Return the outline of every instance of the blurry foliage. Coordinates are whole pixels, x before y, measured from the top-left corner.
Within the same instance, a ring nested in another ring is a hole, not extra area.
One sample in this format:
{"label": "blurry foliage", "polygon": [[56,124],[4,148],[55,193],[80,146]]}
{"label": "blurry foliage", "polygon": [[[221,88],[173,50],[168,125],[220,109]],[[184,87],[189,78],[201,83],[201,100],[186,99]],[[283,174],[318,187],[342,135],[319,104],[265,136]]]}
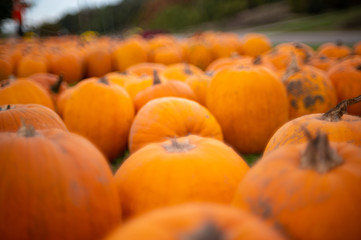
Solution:
{"label": "blurry foliage", "polygon": [[358,0],[301,0],[303,1],[297,0],[288,0],[288,4],[289,3],[291,8],[294,12],[301,13],[317,14],[329,9],[342,9],[347,8],[360,3],[360,1]]}

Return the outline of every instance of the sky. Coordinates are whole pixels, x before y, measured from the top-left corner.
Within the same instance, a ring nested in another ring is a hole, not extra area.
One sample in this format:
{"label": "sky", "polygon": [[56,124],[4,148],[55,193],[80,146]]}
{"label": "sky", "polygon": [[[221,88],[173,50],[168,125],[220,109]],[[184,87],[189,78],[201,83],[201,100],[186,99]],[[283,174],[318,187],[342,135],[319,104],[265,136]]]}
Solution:
{"label": "sky", "polygon": [[[34,26],[39,25],[45,21],[50,22],[56,21],[61,18],[64,14],[76,12],[80,9],[87,7],[101,6],[121,1],[119,0],[28,0],[26,1],[35,4],[29,10],[28,8],[23,16],[24,26]],[[11,19],[4,24],[5,32],[11,31],[16,25]]]}

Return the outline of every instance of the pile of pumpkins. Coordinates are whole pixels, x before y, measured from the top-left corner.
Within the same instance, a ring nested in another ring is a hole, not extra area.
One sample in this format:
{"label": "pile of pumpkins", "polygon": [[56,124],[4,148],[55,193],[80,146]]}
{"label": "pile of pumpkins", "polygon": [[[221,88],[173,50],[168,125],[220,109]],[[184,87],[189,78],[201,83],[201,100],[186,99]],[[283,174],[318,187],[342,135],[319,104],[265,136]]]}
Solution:
{"label": "pile of pumpkins", "polygon": [[[361,211],[358,205],[361,200],[361,82],[361,41],[351,47],[339,43],[325,43],[316,50],[303,43],[287,42],[273,46],[267,36],[253,33],[240,37],[234,33],[204,32],[186,38],[178,39],[171,35],[158,35],[148,40],[135,35],[124,39],[102,37],[84,40],[78,37],[62,37],[27,41],[3,40],[0,51],[0,239],[106,239],[110,240],[159,239],[221,240],[229,239],[361,239]],[[252,167],[243,159],[242,154],[263,154]],[[110,167],[120,156],[124,161],[113,173]]]}

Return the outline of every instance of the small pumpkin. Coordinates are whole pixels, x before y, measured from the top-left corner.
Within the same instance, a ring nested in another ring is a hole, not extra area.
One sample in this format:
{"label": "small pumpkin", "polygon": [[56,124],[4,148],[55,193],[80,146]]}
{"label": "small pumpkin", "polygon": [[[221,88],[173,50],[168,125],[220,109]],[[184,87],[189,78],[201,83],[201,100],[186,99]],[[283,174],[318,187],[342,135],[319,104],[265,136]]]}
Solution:
{"label": "small pumpkin", "polygon": [[359,41],[355,43],[353,47],[354,54],[359,55],[361,55],[361,41]]}
{"label": "small pumpkin", "polygon": [[307,64],[315,67],[322,70],[327,72],[329,68],[338,63],[338,60],[333,58],[330,58],[324,55],[320,54],[315,54],[315,55],[307,59],[306,62]]}
{"label": "small pumpkin", "polygon": [[27,78],[30,80],[39,83],[48,93],[52,98],[55,103],[58,97],[64,90],[68,88],[68,84],[67,83],[63,81],[63,75],[59,75],[59,76],[53,74],[47,73],[40,73],[32,75],[31,75]]}
{"label": "small pumpkin", "polygon": [[17,68],[17,72],[16,76],[19,78],[24,78],[36,73],[44,73],[48,72],[48,66],[46,60],[42,56],[38,55],[31,54],[27,54],[20,59]]}
{"label": "small pumpkin", "polygon": [[117,225],[121,219],[120,203],[113,177],[105,158],[98,149],[83,137],[58,129],[36,130],[30,125],[24,125],[16,132],[0,132],[0,186],[0,239],[77,239],[81,240],[100,239]]}
{"label": "small pumpkin", "polygon": [[234,151],[222,142],[211,138],[205,138],[198,136],[191,135],[181,138],[173,138],[167,141],[150,144],[140,149],[127,158],[117,171],[115,175],[115,180],[118,188],[119,194],[122,198],[122,208],[125,218],[131,218],[157,208],[188,202],[192,202],[196,201],[229,204],[238,185],[249,168],[245,161]]}
{"label": "small pumpkin", "polygon": [[220,240],[224,239],[233,240],[279,240],[283,239],[276,231],[257,218],[246,212],[232,207],[223,205],[206,203],[190,203],[177,206],[163,208],[141,216],[127,223],[123,226],[120,226],[109,235],[105,240],[123,240],[146,239],[168,240],[171,239],[178,240],[182,239],[197,240]]}
{"label": "small pumpkin", "polygon": [[235,196],[233,204],[238,207],[247,210],[269,222],[289,239],[305,239],[312,240],[327,239],[331,240],[342,239],[358,240],[361,235],[359,224],[361,217],[361,211],[359,207],[361,196],[361,190],[358,184],[361,180],[361,148],[349,143],[329,143],[326,133],[319,133],[313,138],[310,134],[308,144],[292,145],[284,146],[265,156],[254,165],[241,182]]}
{"label": "small pumpkin", "polygon": [[112,71],[112,58],[111,53],[107,50],[109,49],[102,48],[96,47],[98,48],[93,48],[88,50],[87,55],[86,55],[84,60],[85,74],[87,77],[101,77],[108,73]]}
{"label": "small pumpkin", "polygon": [[345,114],[351,105],[361,101],[361,97],[345,100],[341,102],[335,107],[323,114],[319,113],[306,115],[292,120],[288,122],[278,129],[276,133],[272,137],[268,143],[264,153],[266,155],[284,145],[304,143],[308,140],[305,131],[306,130],[312,134],[316,134],[317,131],[321,131],[327,134],[331,142],[349,142],[361,147],[361,118],[353,115]]}
{"label": "small pumpkin", "polygon": [[76,52],[69,49],[69,50],[62,52],[57,52],[52,55],[50,62],[50,72],[56,75],[63,75],[64,79],[65,82],[70,83],[75,83],[82,79],[84,74],[84,64],[83,60],[82,55]]}
{"label": "small pumpkin", "polygon": [[190,134],[199,135],[205,137],[211,137],[219,140],[223,140],[222,131],[218,123],[212,114],[207,109],[196,102],[184,98],[168,97],[163,97],[151,101],[144,105],[137,114],[131,126],[129,137],[129,151],[132,153],[148,144],[156,142],[163,142],[169,138],[182,137]]}
{"label": "small pumpkin", "polygon": [[244,54],[250,56],[255,57],[260,55],[268,51],[272,48],[272,44],[270,39],[266,36],[264,34],[248,33],[250,34],[245,34],[242,39],[243,43],[243,50]]}
{"label": "small pumpkin", "polygon": [[340,59],[348,56],[351,55],[351,48],[345,45],[340,41],[335,42],[337,43],[328,42],[323,44],[319,47],[317,52],[320,54],[322,54],[330,58]]}
{"label": "small pumpkin", "polygon": [[195,95],[196,99],[197,102],[204,106],[205,106],[206,102],[206,95],[208,86],[210,81],[210,77],[204,74],[193,74],[185,80],[185,83],[189,85],[193,91]]}
{"label": "small pumpkin", "polygon": [[132,65],[126,69],[126,73],[132,75],[138,76],[141,77],[145,75],[148,76],[152,76],[155,69],[158,73],[159,72],[165,69],[167,67],[163,64],[157,63],[146,62],[144,63],[140,63],[133,65]]}
{"label": "small pumpkin", "polygon": [[167,68],[160,72],[160,76],[165,78],[169,80],[174,80],[185,81],[190,75],[195,74],[202,74],[203,72],[202,70],[195,66],[187,63],[176,63],[178,64],[173,64],[168,66]]}

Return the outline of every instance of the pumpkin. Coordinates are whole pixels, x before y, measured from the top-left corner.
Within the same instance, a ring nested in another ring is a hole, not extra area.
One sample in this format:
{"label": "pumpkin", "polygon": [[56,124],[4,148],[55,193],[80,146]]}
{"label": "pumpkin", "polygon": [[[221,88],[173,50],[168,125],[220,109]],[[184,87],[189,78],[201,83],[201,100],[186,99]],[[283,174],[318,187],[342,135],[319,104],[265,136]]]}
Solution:
{"label": "pumpkin", "polygon": [[355,43],[353,47],[354,53],[354,54],[359,55],[361,55],[361,41],[359,41]]}
{"label": "pumpkin", "polygon": [[206,70],[207,74],[209,73],[213,74],[218,71],[224,68],[227,68],[232,67],[238,64],[251,64],[252,62],[252,57],[246,56],[241,56],[237,54],[233,54],[231,57],[219,58],[215,60],[209,64]]}
{"label": "pumpkin", "polygon": [[21,125],[21,121],[25,121],[27,124],[31,124],[36,129],[43,129],[56,128],[64,130],[68,130],[60,117],[53,111],[48,108],[38,104],[11,104],[0,106],[0,132],[10,131],[15,132],[19,129]]}
{"label": "pumpkin", "polygon": [[45,106],[53,110],[54,110],[54,105],[48,93],[38,84],[34,82],[27,79],[19,79],[15,80],[3,81],[0,87],[0,105],[9,104],[40,104]]}
{"label": "pumpkin", "polygon": [[190,134],[199,135],[205,137],[211,137],[219,140],[223,140],[222,131],[218,123],[211,113],[204,107],[193,101],[182,98],[170,97],[161,98],[155,99],[147,103],[137,114],[131,126],[129,137],[129,150],[132,153],[150,143],[159,142],[163,142],[169,138],[182,137]]}
{"label": "pumpkin", "polygon": [[337,103],[337,98],[336,91],[331,82],[323,71],[317,69],[311,66],[299,67],[294,59],[289,66],[283,78],[283,82],[286,87],[289,103],[289,119],[293,119],[307,114],[316,113],[323,113],[329,109]]}
{"label": "pumpkin", "polygon": [[204,74],[193,74],[185,80],[185,83],[189,85],[193,91],[195,95],[196,99],[197,102],[204,106],[205,106],[207,89],[210,81],[210,77]]}
{"label": "pumpkin", "polygon": [[107,49],[101,48],[92,48],[94,49],[90,49],[85,57],[85,63],[84,63],[86,71],[86,76],[89,77],[101,77],[108,73],[112,71],[112,58],[111,54]]}
{"label": "pumpkin", "polygon": [[52,98],[55,103],[58,97],[64,90],[68,88],[68,84],[67,83],[63,81],[63,75],[59,75],[59,76],[53,74],[47,73],[37,73],[39,74],[30,75],[27,79],[38,83],[48,92],[48,93]]}
{"label": "pumpkin", "polygon": [[[336,90],[338,99],[340,101],[347,99],[357,97],[355,96],[361,95],[361,56],[357,56],[352,58],[345,60],[337,64],[330,68],[327,74],[334,86]],[[348,113],[356,115],[361,116],[361,103],[352,105],[348,109]]]}
{"label": "pumpkin", "polygon": [[243,50],[244,54],[250,56],[255,57],[260,55],[270,50],[272,46],[270,39],[263,34],[250,33],[244,35],[242,40],[243,42]]}
{"label": "pumpkin", "polygon": [[167,68],[160,72],[160,76],[170,80],[174,80],[185,81],[190,75],[195,74],[202,74],[203,72],[202,70],[195,66],[187,63],[176,63],[178,64],[173,64],[168,66]]}
{"label": "pumpkin", "polygon": [[6,56],[0,55],[0,81],[4,79],[5,79],[9,78],[12,73],[13,69],[13,65],[12,67],[10,57]]}
{"label": "pumpkin", "polygon": [[351,53],[351,48],[345,45],[340,41],[335,42],[337,43],[330,43],[332,42],[325,43],[323,44],[319,47],[317,52],[320,54],[322,54],[330,58],[334,58],[338,59],[346,57],[350,55]]}
{"label": "pumpkin", "polygon": [[259,153],[263,151],[268,141],[276,130],[288,120],[288,103],[286,90],[281,81],[269,70],[260,66],[255,67],[235,68],[224,69],[215,74],[211,80],[207,92],[206,105],[210,111],[216,118],[222,128],[225,141],[242,153]]}
{"label": "pumpkin", "polygon": [[167,65],[169,65],[178,63],[183,62],[183,54],[182,49],[176,44],[172,44],[174,45],[166,45],[152,50],[149,54],[150,61],[156,63]]}
{"label": "pumpkin", "polygon": [[307,59],[306,62],[307,64],[315,67],[324,71],[328,71],[329,68],[338,63],[338,60],[333,58],[330,58],[324,55],[320,54],[317,54]]}
{"label": "pumpkin", "polygon": [[82,239],[86,240],[95,239],[100,239],[117,225],[121,219],[120,203],[113,177],[109,167],[103,155],[87,140],[77,135],[59,129],[37,130],[30,126],[23,126],[16,132],[6,132],[0,133],[0,186],[0,239]]}
{"label": "pumpkin", "polygon": [[315,54],[315,52],[309,45],[299,42],[286,42],[284,43],[279,44],[274,48],[276,52],[277,51],[288,53],[290,55],[295,55],[301,59],[303,61],[307,60],[307,59]]}
{"label": "pumpkin", "polygon": [[343,239],[359,239],[361,235],[361,229],[359,223],[361,216],[359,205],[361,198],[361,190],[358,184],[361,180],[361,148],[349,143],[329,143],[326,134],[320,133],[313,137],[309,136],[308,144],[292,145],[284,146],[265,156],[253,166],[241,182],[235,196],[233,204],[238,207],[248,210],[266,220],[290,239],[304,239],[313,240],[326,239],[330,240]]}
{"label": "pumpkin", "polygon": [[341,102],[335,107],[323,114],[310,114],[292,120],[283,125],[272,137],[268,143],[264,153],[266,155],[278,148],[284,145],[297,144],[306,142],[307,138],[305,134],[305,130],[309,131],[311,134],[315,134],[318,130],[328,134],[330,141],[335,142],[349,142],[361,147],[361,118],[353,115],[345,114],[351,105],[361,101],[361,97],[358,98],[345,100]]}
{"label": "pumpkin", "polygon": [[75,83],[82,79],[84,74],[83,69],[84,69],[84,65],[83,60],[80,54],[79,55],[75,52],[68,50],[69,51],[62,52],[58,52],[53,55],[50,62],[50,72],[56,75],[63,75],[64,79],[65,82],[70,83]]}
{"label": "pumpkin", "polygon": [[27,54],[21,58],[18,64],[16,76],[20,78],[28,77],[29,76],[36,73],[44,73],[48,72],[48,68],[46,60],[41,56],[32,54]]}
{"label": "pumpkin", "polygon": [[83,80],[81,85],[76,87],[69,98],[66,102],[63,117],[65,123],[69,131],[77,133],[85,137],[95,144],[105,155],[109,160],[113,160],[125,151],[127,144],[128,134],[134,115],[134,107],[131,99],[125,89],[115,84],[109,83],[105,78],[95,79]]}
{"label": "pumpkin", "polygon": [[189,39],[186,43],[185,49],[185,53],[187,62],[203,70],[205,70],[210,63],[214,60],[213,51],[212,53],[211,47],[209,43],[201,39]]}
{"label": "pumpkin", "polygon": [[204,203],[191,203],[178,206],[163,208],[141,216],[127,223],[123,226],[120,226],[109,235],[105,240],[120,240],[149,239],[166,240],[171,239],[208,240],[219,240],[223,239],[234,240],[238,239],[247,240],[270,240],[283,239],[278,233],[259,219],[244,211],[228,206],[216,204]]}
{"label": "pumpkin", "polygon": [[192,202],[197,201],[229,204],[238,185],[249,168],[245,161],[235,152],[229,147],[220,141],[210,138],[205,138],[198,136],[190,135],[190,136],[179,138],[172,138],[171,140],[150,144],[140,149],[127,158],[116,172],[115,179],[118,188],[119,194],[122,198],[122,208],[125,218],[130,218],[144,213],[157,208],[188,202]]}
{"label": "pumpkin", "polygon": [[169,96],[185,98],[195,100],[195,95],[193,91],[186,83],[174,80],[170,80],[162,83],[158,76],[155,70],[153,78],[153,85],[141,91],[135,96],[134,101],[135,107],[138,112],[145,104],[151,100],[158,98],[165,97],[171,97]]}
{"label": "pumpkin", "polygon": [[147,62],[145,63],[139,63],[131,66],[126,69],[126,73],[129,74],[139,76],[144,76],[144,75],[148,76],[152,76],[155,69],[158,73],[159,72],[165,69],[166,67],[164,64]]}

